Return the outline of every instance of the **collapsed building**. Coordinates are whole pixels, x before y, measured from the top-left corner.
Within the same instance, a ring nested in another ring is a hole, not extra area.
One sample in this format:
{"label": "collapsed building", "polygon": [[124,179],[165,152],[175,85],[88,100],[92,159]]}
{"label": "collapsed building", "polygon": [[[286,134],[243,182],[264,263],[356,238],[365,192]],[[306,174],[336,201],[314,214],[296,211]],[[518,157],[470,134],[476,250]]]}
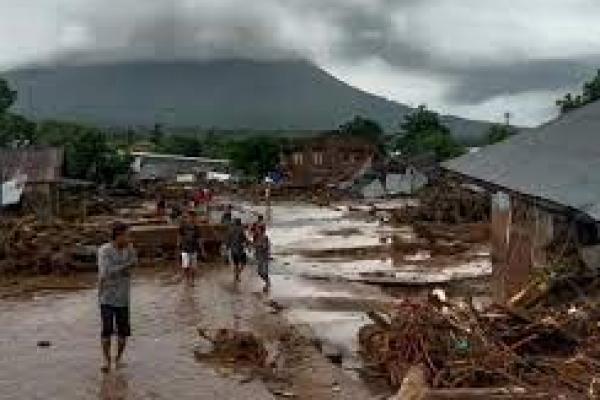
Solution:
{"label": "collapsed building", "polygon": [[562,265],[573,270],[573,278],[593,283],[597,277],[600,258],[599,234],[600,212],[600,176],[597,172],[600,165],[600,103],[595,103],[574,111],[538,129],[512,137],[505,141],[447,162],[442,166],[451,176],[482,187],[492,194],[491,230],[494,285],[497,301],[508,300],[522,291],[535,272],[546,267],[558,267]]}
{"label": "collapsed building", "polygon": [[352,182],[371,167],[377,152],[374,145],[363,139],[355,137],[343,137],[339,135],[327,134],[321,136],[294,140],[282,148],[280,157],[282,170],[290,186],[306,187],[318,185],[338,184],[342,182]]}
{"label": "collapsed building", "polygon": [[0,149],[0,207],[7,207],[17,205],[24,201],[45,216],[58,212],[58,203],[59,187],[64,181],[62,174],[64,162],[64,149],[57,147],[29,147],[25,148],[14,148]]}

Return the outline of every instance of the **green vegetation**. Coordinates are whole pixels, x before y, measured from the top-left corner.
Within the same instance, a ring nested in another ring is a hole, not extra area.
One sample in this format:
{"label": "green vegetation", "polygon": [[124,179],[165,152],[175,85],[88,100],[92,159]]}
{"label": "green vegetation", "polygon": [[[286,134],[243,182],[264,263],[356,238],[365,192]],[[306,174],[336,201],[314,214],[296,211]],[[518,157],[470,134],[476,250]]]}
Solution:
{"label": "green vegetation", "polygon": [[438,114],[432,111],[428,110],[426,106],[421,106],[414,112],[406,116],[401,126],[402,131],[393,139],[392,150],[397,151],[406,156],[413,156],[430,153],[434,154],[437,160],[440,161],[459,156],[465,152],[464,148],[451,134],[450,129],[441,122]]}
{"label": "green vegetation", "polygon": [[11,89],[6,81],[0,78],[0,115],[4,115],[12,105],[13,105],[17,98],[17,92]]}
{"label": "green vegetation", "polygon": [[565,114],[569,112],[582,107],[590,103],[600,100],[600,68],[593,79],[587,82],[585,82],[582,88],[582,94],[574,95],[568,92],[563,98],[556,101],[556,105],[560,107],[561,113]]}
{"label": "green vegetation", "polygon": [[500,142],[505,140],[514,135],[518,133],[517,129],[510,125],[504,124],[495,124],[490,127],[486,138],[487,140],[486,144],[492,144]]}
{"label": "green vegetation", "polygon": [[[224,132],[192,130],[171,131],[159,124],[148,130],[137,130],[109,131],[85,125],[55,121],[44,121],[37,124],[8,111],[15,101],[18,95],[0,78],[0,146],[52,145],[65,147],[65,173],[67,177],[91,180],[100,183],[114,183],[117,178],[127,173],[130,159],[127,155],[129,150],[143,143],[144,149],[165,153],[230,159],[234,169],[254,178],[260,179],[277,168],[282,147],[291,139],[289,133],[275,132]],[[375,145],[383,153],[385,149],[398,151],[407,156],[433,153],[439,161],[463,154],[465,148],[454,139],[448,127],[443,124],[436,113],[421,106],[401,122],[401,132],[387,136],[378,122],[359,116],[341,125],[337,130],[325,133],[345,137],[361,138]],[[491,128],[487,139],[490,143],[502,140],[515,133],[513,128],[501,125],[496,125]],[[309,136],[306,131],[301,136]]]}
{"label": "green vegetation", "polygon": [[197,137],[181,135],[170,135],[162,138],[156,145],[156,151],[168,154],[177,154],[192,157],[196,157],[203,154],[203,144]]}
{"label": "green vegetation", "polygon": [[18,115],[13,114],[8,111],[17,99],[17,92],[12,90],[5,80],[0,79],[0,147],[15,144],[31,143],[35,138],[35,125],[24,118]]}
{"label": "green vegetation", "polygon": [[229,150],[227,155],[231,162],[234,168],[243,172],[247,175],[256,178],[261,178],[265,176],[270,172],[276,169],[279,163],[280,147],[281,140],[261,136],[257,136],[230,143]]}
{"label": "green vegetation", "polygon": [[63,146],[65,150],[65,175],[70,178],[85,179],[101,183],[112,183],[118,175],[128,173],[130,159],[118,151],[116,144],[110,140],[106,134],[98,129],[77,124],[54,121],[48,121],[37,124],[21,116],[13,114],[8,111],[17,98],[17,93],[10,89],[6,81],[0,78],[0,147],[36,145],[46,145]]}
{"label": "green vegetation", "polygon": [[91,180],[100,183],[112,183],[117,176],[128,173],[130,161],[129,157],[121,154],[114,144],[108,138],[106,134],[97,129],[77,124],[52,121],[39,123],[37,133],[37,142],[44,145],[61,146],[65,148],[65,175],[71,178]]}
{"label": "green vegetation", "polygon": [[380,143],[383,139],[384,132],[381,126],[376,122],[372,120],[364,118],[360,116],[357,116],[349,122],[342,124],[337,131],[342,135],[352,136],[362,138],[374,144]]}

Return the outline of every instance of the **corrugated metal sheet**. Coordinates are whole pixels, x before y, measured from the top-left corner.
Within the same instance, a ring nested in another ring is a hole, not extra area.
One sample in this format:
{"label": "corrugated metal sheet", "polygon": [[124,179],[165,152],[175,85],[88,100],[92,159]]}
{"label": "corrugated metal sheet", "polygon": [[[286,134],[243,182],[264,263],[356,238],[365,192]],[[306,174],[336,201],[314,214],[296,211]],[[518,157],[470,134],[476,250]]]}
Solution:
{"label": "corrugated metal sheet", "polygon": [[27,179],[27,175],[20,175],[4,183],[0,182],[0,205],[5,206],[17,204],[20,202],[24,189]]}
{"label": "corrugated metal sheet", "polygon": [[477,153],[469,154],[444,163],[443,168],[514,191],[544,199],[582,211],[597,221],[600,221],[600,156],[600,101],[580,109],[572,112],[555,121],[540,128],[511,138],[504,142],[484,148]]}

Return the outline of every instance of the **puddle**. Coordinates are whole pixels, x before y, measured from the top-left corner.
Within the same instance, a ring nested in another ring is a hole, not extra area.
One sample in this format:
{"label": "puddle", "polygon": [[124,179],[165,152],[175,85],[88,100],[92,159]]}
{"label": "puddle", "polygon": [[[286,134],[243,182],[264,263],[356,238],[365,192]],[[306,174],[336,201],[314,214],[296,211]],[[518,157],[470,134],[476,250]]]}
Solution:
{"label": "puddle", "polygon": [[[343,364],[350,370],[360,369],[360,360],[357,356],[357,335],[359,328],[371,322],[364,312],[377,304],[392,304],[396,297],[408,297],[421,296],[429,290],[421,284],[428,282],[445,283],[457,280],[484,276],[492,272],[488,252],[478,248],[463,256],[468,257],[466,261],[458,256],[434,256],[429,249],[421,249],[412,254],[392,254],[389,244],[394,235],[407,242],[416,242],[417,236],[412,226],[390,227],[379,222],[365,220],[366,214],[372,209],[370,205],[357,206],[346,204],[333,209],[308,206],[276,206],[272,208],[273,223],[269,227],[274,253],[274,260],[272,264],[273,284],[272,299],[285,308],[283,315],[292,324],[307,326],[315,336],[327,349],[340,352]],[[385,283],[386,279],[418,284],[419,289],[404,289],[394,290],[394,298],[382,290],[382,286],[366,283]],[[379,210],[389,210],[406,205],[407,201],[376,205]],[[358,213],[366,212],[361,218]]]}
{"label": "puddle", "polygon": [[340,355],[342,364],[350,367],[355,368],[361,364],[358,352],[358,333],[360,328],[372,322],[364,312],[321,311],[294,309],[285,313],[285,317],[293,324],[298,325],[308,325],[313,333],[321,343],[322,351],[328,355]]}

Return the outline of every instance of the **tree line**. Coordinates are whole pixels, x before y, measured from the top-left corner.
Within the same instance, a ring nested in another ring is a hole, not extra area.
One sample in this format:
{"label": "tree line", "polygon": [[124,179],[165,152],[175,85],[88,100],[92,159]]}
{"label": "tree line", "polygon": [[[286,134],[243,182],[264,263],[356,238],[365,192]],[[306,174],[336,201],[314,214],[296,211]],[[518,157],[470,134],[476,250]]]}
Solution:
{"label": "tree line", "polygon": [[[18,147],[34,145],[51,145],[65,147],[65,173],[67,177],[89,180],[101,183],[113,183],[118,177],[128,173],[130,164],[129,151],[142,142],[153,151],[164,153],[231,159],[233,168],[249,176],[262,177],[277,167],[281,150],[292,139],[280,136],[258,132],[234,137],[214,131],[169,132],[165,127],[159,124],[148,130],[133,129],[119,130],[109,130],[77,123],[58,121],[44,121],[37,123],[10,111],[11,106],[16,102],[18,93],[10,88],[7,82],[0,78],[0,147]],[[382,154],[400,154],[407,157],[431,153],[439,162],[464,154],[468,144],[457,139],[443,122],[438,114],[422,105],[399,121],[398,131],[388,135],[376,121],[358,116],[326,134],[360,137],[376,146]],[[582,94],[575,96],[570,93],[556,102],[563,114],[600,98],[600,70],[592,80],[584,84]],[[473,144],[480,146],[500,142],[516,134],[519,130],[508,124],[492,124],[483,139]]]}
{"label": "tree line", "polygon": [[576,94],[568,93],[562,98],[556,101],[556,105],[560,108],[562,114],[565,114],[582,107],[595,101],[600,100],[600,68],[591,80],[585,82],[582,87],[581,94]]}

